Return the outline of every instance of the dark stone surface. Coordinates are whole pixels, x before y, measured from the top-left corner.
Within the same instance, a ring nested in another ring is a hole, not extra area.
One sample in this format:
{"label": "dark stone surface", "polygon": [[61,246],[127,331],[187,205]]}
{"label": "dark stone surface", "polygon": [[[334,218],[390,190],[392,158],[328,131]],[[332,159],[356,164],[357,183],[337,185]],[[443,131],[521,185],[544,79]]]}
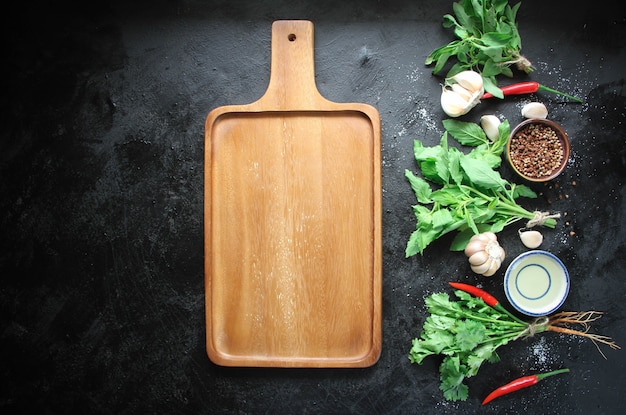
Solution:
{"label": "dark stone surface", "polygon": [[[486,364],[470,382],[470,398],[465,402],[444,402],[438,387],[438,359],[429,359],[421,366],[410,364],[406,355],[426,316],[422,299],[432,292],[447,290],[450,279],[480,284],[506,303],[502,287],[503,269],[489,280],[475,277],[461,254],[447,251],[448,238],[437,242],[421,256],[405,259],[404,246],[415,224],[411,206],[415,201],[403,170],[415,169],[411,149],[415,137],[434,145],[442,135],[439,81],[422,62],[431,49],[451,40],[451,32],[441,27],[441,17],[452,10],[448,1],[173,1],[59,3],[27,1],[3,13],[5,72],[1,97],[0,150],[0,411],[4,413],[420,413],[619,413],[626,380],[625,352],[604,349],[606,361],[590,342],[549,333],[502,347],[498,364]],[[271,22],[278,19],[312,19],[316,32],[316,78],[321,94],[336,102],[366,102],[378,108],[382,118],[383,186],[383,350],[378,364],[366,369],[327,370],[221,368],[210,363],[205,352],[203,257],[203,140],[205,116],[216,106],[252,102],[264,93],[269,76]],[[626,143],[626,118],[624,82],[626,23],[621,1],[573,5],[570,1],[523,2],[518,18],[525,52],[538,69],[529,78],[586,98],[582,106],[545,94],[483,103],[463,119],[473,121],[489,111],[506,117],[513,124],[521,120],[520,107],[532,98],[546,103],[552,119],[562,124],[572,139],[572,158],[564,174],[548,186],[535,186],[542,196],[527,206],[566,214],[555,230],[546,230],[543,248],[560,257],[569,269],[573,284],[563,309],[605,311],[590,330],[612,336],[621,346],[626,345],[624,255]],[[517,376],[564,366],[572,372],[480,408],[480,400],[492,389]],[[523,251],[513,226],[500,234],[509,260]]]}

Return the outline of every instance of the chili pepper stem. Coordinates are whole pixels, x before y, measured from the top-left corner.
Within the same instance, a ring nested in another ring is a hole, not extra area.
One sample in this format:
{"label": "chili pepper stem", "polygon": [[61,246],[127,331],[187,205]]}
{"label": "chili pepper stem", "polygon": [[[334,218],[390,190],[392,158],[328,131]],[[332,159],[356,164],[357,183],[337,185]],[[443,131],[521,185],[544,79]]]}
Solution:
{"label": "chili pepper stem", "polygon": [[538,381],[543,379],[547,377],[559,374],[566,373],[570,371],[568,368],[563,368],[565,369],[561,369],[555,370],[550,372],[542,373],[535,375],[536,376]]}
{"label": "chili pepper stem", "polygon": [[568,98],[577,102],[582,103],[582,99],[573,96],[556,90],[548,87],[541,84],[539,84],[539,90],[549,92],[567,97]]}

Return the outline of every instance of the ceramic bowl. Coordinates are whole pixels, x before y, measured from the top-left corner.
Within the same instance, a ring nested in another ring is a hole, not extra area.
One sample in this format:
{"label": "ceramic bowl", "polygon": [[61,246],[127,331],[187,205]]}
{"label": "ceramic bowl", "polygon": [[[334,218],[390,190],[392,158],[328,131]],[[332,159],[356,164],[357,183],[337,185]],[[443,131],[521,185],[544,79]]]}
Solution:
{"label": "ceramic bowl", "polygon": [[548,252],[540,250],[532,250],[521,254],[512,261],[505,272],[504,283],[505,294],[512,306],[520,312],[527,315],[536,317],[549,315],[559,308],[565,300],[569,292],[570,281],[568,271],[562,262],[554,255]]}
{"label": "ceramic bowl", "polygon": [[[556,122],[546,119],[535,118],[523,121],[512,130],[505,150],[508,162],[517,175],[530,182],[544,182],[554,179],[565,169],[570,155],[570,140],[563,128]],[[532,138],[522,138],[523,133],[528,137],[529,132],[528,128],[536,128],[537,132],[542,130],[553,131],[557,138],[548,149],[548,141],[535,134],[531,134]],[[561,154],[560,160],[548,161],[558,154]]]}

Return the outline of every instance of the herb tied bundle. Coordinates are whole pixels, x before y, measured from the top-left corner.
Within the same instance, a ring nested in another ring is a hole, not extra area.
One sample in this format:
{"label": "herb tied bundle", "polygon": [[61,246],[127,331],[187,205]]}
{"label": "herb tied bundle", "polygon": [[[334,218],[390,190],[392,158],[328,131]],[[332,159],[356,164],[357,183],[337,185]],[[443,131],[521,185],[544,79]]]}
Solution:
{"label": "herb tied bundle", "polygon": [[[497,362],[499,358],[496,351],[499,347],[517,339],[531,337],[536,334],[548,331],[583,337],[592,340],[600,352],[598,342],[607,345],[613,349],[621,348],[607,336],[588,333],[589,324],[599,318],[602,313],[594,311],[578,312],[562,312],[527,323],[519,319],[504,309],[492,296],[477,288],[470,286],[468,290],[475,293],[482,292],[483,296],[472,296],[468,292],[458,289],[454,293],[458,300],[451,300],[447,293],[435,293],[426,298],[425,302],[430,314],[426,319],[420,337],[413,339],[409,357],[411,363],[421,364],[426,357],[433,355],[440,355],[444,356],[439,368],[440,378],[440,387],[446,399],[451,401],[466,400],[469,393],[467,385],[463,383],[465,379],[476,375],[484,362]],[[463,286],[464,284],[450,283],[454,286]],[[576,331],[573,326],[583,327]],[[482,298],[487,298],[488,303]]]}
{"label": "herb tied bundle", "polygon": [[454,15],[447,14],[443,16],[443,27],[448,28],[454,28],[454,34],[458,38],[445,45],[438,47],[429,54],[425,61],[426,65],[435,64],[433,71],[434,75],[440,73],[450,58],[455,57],[458,61],[449,69],[447,77],[468,69],[478,71],[483,77],[485,90],[497,97],[503,98],[503,93],[497,86],[496,76],[501,74],[510,77],[514,76],[510,67],[514,63],[517,68],[527,73],[532,71],[532,65],[521,53],[521,41],[516,22],[516,15],[521,3],[517,3],[512,7],[508,5],[508,0],[461,0],[457,3],[453,3],[453,9]]}
{"label": "herb tied bundle", "polygon": [[[516,199],[520,197],[537,198],[536,193],[527,186],[508,182],[495,169],[501,165],[501,155],[510,134],[510,124],[505,120],[498,127],[499,137],[492,143],[479,124],[448,119],[443,121],[445,131],[438,146],[426,147],[417,139],[414,143],[414,155],[423,177],[419,177],[409,170],[405,170],[405,174],[416,196],[418,204],[412,207],[417,220],[416,230],[412,233],[407,244],[405,253],[406,257],[421,253],[432,242],[445,234],[454,231],[458,231],[449,250],[459,251],[464,249],[472,235],[488,231],[496,233],[508,225],[522,219],[528,219],[527,227],[542,225],[553,228],[556,224],[555,215],[548,215],[544,212],[531,212],[517,203]],[[468,154],[448,145],[448,134],[461,144],[474,147]],[[431,184],[438,188],[433,190]]]}

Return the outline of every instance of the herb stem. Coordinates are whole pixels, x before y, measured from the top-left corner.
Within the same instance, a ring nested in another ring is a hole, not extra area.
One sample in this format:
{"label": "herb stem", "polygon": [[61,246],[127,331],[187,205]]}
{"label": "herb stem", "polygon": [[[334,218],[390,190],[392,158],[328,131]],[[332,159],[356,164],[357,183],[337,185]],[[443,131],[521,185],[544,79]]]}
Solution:
{"label": "herb stem", "polygon": [[510,317],[495,310],[492,313],[504,318],[500,319],[487,317],[480,313],[475,313],[465,310],[461,310],[448,306],[444,306],[440,304],[437,304],[437,307],[442,307],[454,314],[460,314],[464,317],[478,321],[489,323],[492,323],[500,325],[505,325],[515,327],[526,327],[527,323],[509,320]]}
{"label": "herb stem", "polygon": [[535,216],[533,213],[512,202],[507,198],[505,198],[501,192],[496,192],[495,196],[490,196],[483,193],[476,189],[466,185],[460,185],[468,194],[472,193],[489,203],[496,199],[497,201],[495,209],[499,212],[508,215],[515,216],[514,221],[524,218],[531,219]]}

